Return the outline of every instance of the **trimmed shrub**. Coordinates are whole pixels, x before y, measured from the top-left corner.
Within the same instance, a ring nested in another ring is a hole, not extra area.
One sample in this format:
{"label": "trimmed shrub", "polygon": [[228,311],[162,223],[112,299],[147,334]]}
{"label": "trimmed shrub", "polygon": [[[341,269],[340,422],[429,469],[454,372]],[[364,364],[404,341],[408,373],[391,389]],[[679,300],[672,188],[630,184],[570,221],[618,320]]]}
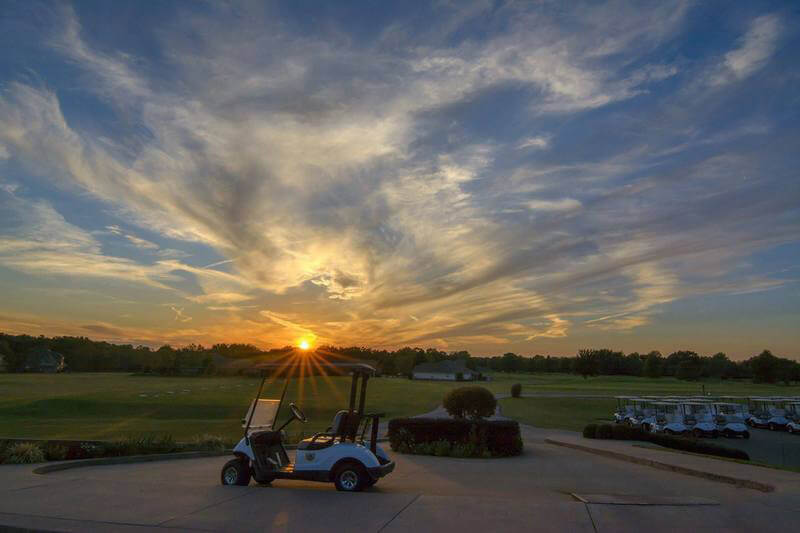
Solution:
{"label": "trimmed shrub", "polygon": [[711,455],[735,459],[746,460],[750,459],[748,454],[742,450],[730,448],[720,445],[690,438],[685,438],[659,434],[650,434],[649,441],[662,446],[689,452]]}
{"label": "trimmed shrub", "polygon": [[522,440],[520,435],[519,424],[515,421],[496,421],[453,419],[414,418],[398,418],[389,421],[388,437],[393,450],[402,453],[444,455],[463,457],[497,457],[519,455],[522,451]]}
{"label": "trimmed shrub", "polygon": [[459,418],[465,418],[478,419],[491,416],[495,413],[496,405],[496,400],[494,396],[488,389],[477,386],[458,387],[448,392],[443,401],[443,406],[452,417]]}
{"label": "trimmed shrub", "polygon": [[608,424],[603,424],[599,426],[595,424],[588,424],[583,431],[583,437],[590,438],[624,440],[636,440],[650,442],[665,447],[689,452],[743,460],[749,460],[749,455],[742,450],[730,448],[710,442],[690,438],[645,432],[638,428],[621,425],[612,426]]}
{"label": "trimmed shrub", "polygon": [[643,441],[648,439],[648,434],[639,428],[621,424],[612,425],[612,434],[611,438],[615,440],[641,440]]}
{"label": "trimmed shrub", "polygon": [[4,463],[15,464],[39,463],[45,461],[45,455],[43,450],[38,444],[31,442],[23,442],[10,445],[5,451]]}
{"label": "trimmed shrub", "polygon": [[517,384],[512,385],[511,390],[511,397],[513,398],[517,398],[521,397],[522,385],[517,383]]}
{"label": "trimmed shrub", "polygon": [[613,435],[613,426],[609,424],[602,424],[597,427],[596,434],[596,438],[601,439],[611,439]]}

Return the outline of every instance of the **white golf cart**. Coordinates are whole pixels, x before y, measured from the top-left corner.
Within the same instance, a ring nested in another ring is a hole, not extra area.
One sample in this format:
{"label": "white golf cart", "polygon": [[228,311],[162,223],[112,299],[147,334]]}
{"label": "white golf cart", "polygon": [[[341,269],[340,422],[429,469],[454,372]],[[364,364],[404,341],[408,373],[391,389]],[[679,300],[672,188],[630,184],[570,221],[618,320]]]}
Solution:
{"label": "white golf cart", "polygon": [[715,421],[723,436],[728,438],[741,437],[745,439],[749,439],[750,433],[745,423],[746,413],[742,404],[729,402],[716,402],[712,404]]}
{"label": "white golf cart", "polygon": [[[318,363],[314,365],[334,373],[348,372],[352,374],[349,409],[339,411],[327,431],[301,441],[298,445],[294,463],[290,460],[283,443],[285,436],[283,429],[294,420],[306,422],[306,417],[297,405],[290,403],[291,417],[277,429],[273,429],[289,382],[287,375],[281,399],[260,399],[267,373],[265,373],[258,391],[244,420],[244,436],[233,450],[235,457],[224,465],[221,472],[222,485],[248,485],[251,477],[261,484],[267,484],[276,479],[294,479],[334,483],[338,490],[355,492],[371,486],[395,469],[395,464],[377,443],[378,425],[381,414],[364,414],[367,380],[375,371],[370,365],[354,363]],[[262,365],[263,369],[279,371],[278,365]],[[356,396],[360,381],[360,399],[356,409]],[[366,439],[367,426],[371,431]]]}
{"label": "white golf cart", "polygon": [[664,433],[672,435],[682,435],[689,431],[684,421],[683,409],[678,403],[670,401],[664,401],[660,402],[653,402],[652,406],[655,410],[654,423],[649,425],[649,431],[659,433]]}
{"label": "white golf cart", "polygon": [[630,401],[632,405],[632,413],[624,419],[624,423],[625,423],[633,427],[641,427],[643,421],[653,416],[655,412],[651,405],[650,405],[654,400],[643,398],[631,398]]}
{"label": "white golf cart", "polygon": [[800,402],[796,401],[793,401],[786,404],[786,416],[789,420],[786,426],[786,430],[790,433],[795,434],[800,434]]}
{"label": "white golf cart", "polygon": [[785,429],[789,421],[785,415],[785,411],[783,407],[786,402],[782,399],[770,398],[762,398],[750,398],[749,402],[752,407],[751,412],[751,416],[747,421],[749,426],[761,428],[767,428],[773,431],[781,430]]}
{"label": "white golf cart", "polygon": [[613,415],[615,423],[622,423],[634,415],[634,406],[632,400],[637,397],[629,396],[618,396],[614,398],[617,400],[617,408]]}
{"label": "white golf cart", "polygon": [[692,401],[680,402],[681,407],[684,411],[684,419],[687,426],[691,427],[692,434],[697,438],[708,436],[714,438],[719,437],[719,431],[714,420],[714,415],[711,404],[707,402]]}

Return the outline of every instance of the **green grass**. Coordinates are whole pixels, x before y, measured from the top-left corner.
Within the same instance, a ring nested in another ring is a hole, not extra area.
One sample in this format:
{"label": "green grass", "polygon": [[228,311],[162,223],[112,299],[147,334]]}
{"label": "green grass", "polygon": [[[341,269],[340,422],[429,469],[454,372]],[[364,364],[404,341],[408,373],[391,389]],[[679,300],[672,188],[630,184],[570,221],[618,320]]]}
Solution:
{"label": "green grass", "polygon": [[[201,434],[214,434],[231,440],[241,435],[240,420],[260,384],[257,378],[231,377],[184,377],[180,378],[139,376],[117,373],[61,374],[0,374],[0,438],[113,439],[141,433],[169,434],[181,442]],[[653,379],[612,376],[586,379],[568,374],[512,374],[496,373],[490,382],[480,383],[496,393],[509,393],[511,385],[518,382],[523,385],[523,393],[550,392],[601,394],[695,394],[700,392],[700,384],[667,378]],[[522,422],[538,426],[579,430],[590,421],[609,418],[614,406],[613,399],[522,398],[502,400],[504,413]],[[448,390],[462,384],[418,381],[396,378],[374,378],[369,381],[367,411],[386,413],[387,418],[425,413],[438,406]],[[347,406],[350,377],[315,377],[291,381],[286,398],[299,404],[310,419],[306,425],[294,421],[288,428],[291,439],[323,430],[329,425],[335,412]],[[704,381],[707,392],[723,395],[798,394],[800,386],[756,385],[748,382]],[[274,383],[266,388],[263,397],[278,397],[282,383]],[[285,409],[278,417],[283,422],[288,414]]]}
{"label": "green grass", "polygon": [[507,398],[500,400],[503,414],[520,422],[538,427],[581,431],[588,422],[611,421],[611,416],[616,406],[616,400],[603,398],[597,399],[549,398]]}
{"label": "green grass", "polygon": [[[86,373],[82,374],[0,374],[0,438],[114,439],[136,433],[170,434],[177,440],[187,440],[198,434],[213,434],[228,438],[241,436],[240,421],[261,380],[254,378],[215,377],[179,378],[138,376],[115,373]],[[291,381],[279,420],[284,421],[288,415],[288,402],[293,401],[300,405],[309,419],[308,423],[293,422],[287,429],[292,439],[328,428],[336,411],[347,407],[350,381],[348,377],[316,377]],[[388,418],[424,413],[436,407],[446,392],[456,384],[448,383],[422,382],[391,378],[372,378],[369,383],[367,398],[367,412],[385,412]],[[280,397],[282,381],[266,385],[262,397]]]}
{"label": "green grass", "polygon": [[652,379],[648,378],[624,376],[601,376],[585,379],[577,375],[567,374],[518,374],[494,373],[495,382],[489,382],[489,387],[497,392],[510,393],[510,385],[518,381],[522,386],[522,394],[552,392],[596,394],[609,396],[638,394],[647,395],[686,395],[701,394],[704,386],[706,394],[751,396],[760,395],[800,395],[800,386],[796,385],[789,386],[783,385],[755,384],[748,380],[730,380],[708,379],[697,381],[684,381],[669,377]]}

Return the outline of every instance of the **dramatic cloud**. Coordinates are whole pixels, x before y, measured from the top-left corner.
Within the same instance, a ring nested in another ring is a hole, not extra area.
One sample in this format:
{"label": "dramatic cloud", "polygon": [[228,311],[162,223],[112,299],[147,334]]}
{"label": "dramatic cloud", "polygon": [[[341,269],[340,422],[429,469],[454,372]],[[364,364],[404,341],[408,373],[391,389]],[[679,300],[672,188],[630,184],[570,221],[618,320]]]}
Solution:
{"label": "dramatic cloud", "polygon": [[[791,23],[775,13],[731,14],[727,27],[745,28],[718,49],[685,50],[694,28],[689,3],[577,5],[565,10],[549,4],[441,4],[387,19],[377,16],[369,30],[332,11],[309,32],[306,17],[262,5],[187,5],[163,15],[138,5],[141,32],[121,38],[99,30],[102,23],[78,5],[43,4],[27,37],[37,54],[0,84],[0,269],[0,281],[23,276],[30,291],[47,276],[69,276],[98,299],[111,290],[92,281],[101,278],[116,287],[136,285],[123,295],[137,303],[126,319],[89,313],[74,328],[116,338],[193,342],[241,340],[276,346],[303,336],[326,342],[393,346],[416,343],[477,350],[573,349],[596,334],[607,340],[653,326],[666,308],[699,295],[749,294],[785,286],[794,280],[771,274],[784,258],[758,264],[760,254],[797,243],[800,227],[796,166],[797,127],[783,120],[787,106],[796,107],[789,80],[775,65],[783,39],[797,39]],[[749,83],[760,83],[773,95],[757,109],[743,106]],[[39,322],[68,330],[64,317],[47,315]],[[31,323],[32,314],[19,313],[13,324]],[[9,34],[24,33],[9,19]]]}

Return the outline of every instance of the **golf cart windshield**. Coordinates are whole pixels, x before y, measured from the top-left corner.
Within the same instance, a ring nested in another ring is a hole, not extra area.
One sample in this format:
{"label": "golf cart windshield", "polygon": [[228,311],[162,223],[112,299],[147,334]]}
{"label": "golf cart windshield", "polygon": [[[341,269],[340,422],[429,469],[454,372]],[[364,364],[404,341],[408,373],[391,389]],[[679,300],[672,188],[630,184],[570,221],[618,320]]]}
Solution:
{"label": "golf cart windshield", "polygon": [[243,420],[243,427],[247,427],[248,420],[250,422],[249,430],[268,430],[273,428],[281,402],[280,400],[268,399],[259,399],[252,402],[248,411]]}

